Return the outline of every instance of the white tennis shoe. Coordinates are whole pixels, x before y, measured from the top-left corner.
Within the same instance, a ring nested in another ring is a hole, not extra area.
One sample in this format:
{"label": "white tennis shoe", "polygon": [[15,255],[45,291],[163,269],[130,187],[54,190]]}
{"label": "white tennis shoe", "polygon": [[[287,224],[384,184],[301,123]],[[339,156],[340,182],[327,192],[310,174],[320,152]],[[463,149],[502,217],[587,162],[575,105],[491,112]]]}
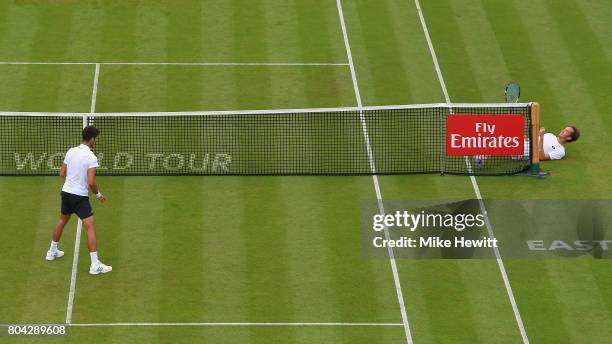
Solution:
{"label": "white tennis shoe", "polygon": [[47,250],[46,259],[47,261],[51,261],[62,257],[64,256],[64,252],[59,250],[49,250],[48,252]]}
{"label": "white tennis shoe", "polygon": [[100,262],[98,264],[94,266],[93,264],[90,268],[90,269],[89,273],[93,275],[101,274],[107,273],[112,271],[112,266],[108,266]]}

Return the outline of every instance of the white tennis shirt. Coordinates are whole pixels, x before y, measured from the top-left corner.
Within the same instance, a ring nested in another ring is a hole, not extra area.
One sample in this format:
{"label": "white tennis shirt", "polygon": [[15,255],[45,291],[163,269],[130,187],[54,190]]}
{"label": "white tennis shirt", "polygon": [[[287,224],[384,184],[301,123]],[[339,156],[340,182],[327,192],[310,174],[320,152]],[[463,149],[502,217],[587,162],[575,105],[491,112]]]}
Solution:
{"label": "white tennis shirt", "polygon": [[[562,159],[565,154],[565,150],[563,145],[559,143],[558,138],[554,134],[550,133],[546,133],[543,137],[543,148],[544,152],[548,154],[551,160],[555,160]],[[530,140],[527,138],[525,138],[524,143],[524,156],[525,160],[529,156],[530,148]]]}
{"label": "white tennis shirt", "polygon": [[543,147],[544,153],[548,154],[551,160],[555,160],[563,158],[565,154],[565,150],[563,145],[559,143],[558,139],[554,134],[550,133],[546,133],[543,137]]}
{"label": "white tennis shirt", "polygon": [[87,170],[91,168],[96,168],[99,166],[97,158],[86,144],[82,144],[77,147],[69,149],[64,158],[64,162],[67,166],[67,173],[62,191],[72,194],[82,196],[88,196],[88,191]]}

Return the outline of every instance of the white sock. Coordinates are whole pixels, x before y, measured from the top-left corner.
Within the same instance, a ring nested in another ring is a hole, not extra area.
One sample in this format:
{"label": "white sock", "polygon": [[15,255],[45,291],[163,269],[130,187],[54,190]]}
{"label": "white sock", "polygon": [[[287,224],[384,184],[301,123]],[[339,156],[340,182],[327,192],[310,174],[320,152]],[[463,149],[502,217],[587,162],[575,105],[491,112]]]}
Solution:
{"label": "white sock", "polygon": [[56,251],[58,248],[58,242],[56,242],[52,240],[51,242],[50,251]]}
{"label": "white sock", "polygon": [[95,252],[90,252],[91,261],[91,265],[94,266],[98,265],[99,261],[98,258],[97,251]]}

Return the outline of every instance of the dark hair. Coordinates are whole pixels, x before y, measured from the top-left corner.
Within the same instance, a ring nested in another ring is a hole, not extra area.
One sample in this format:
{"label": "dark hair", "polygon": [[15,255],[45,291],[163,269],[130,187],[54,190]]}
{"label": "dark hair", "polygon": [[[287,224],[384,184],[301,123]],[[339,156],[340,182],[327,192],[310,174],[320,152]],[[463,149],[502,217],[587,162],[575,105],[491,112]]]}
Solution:
{"label": "dark hair", "polygon": [[576,141],[580,137],[580,133],[578,129],[574,126],[569,126],[573,129],[573,133],[571,135],[571,141],[569,142],[573,142]]}
{"label": "dark hair", "polygon": [[88,141],[92,139],[92,138],[96,138],[99,134],[99,130],[96,127],[92,126],[88,126],[84,128],[82,132],[82,136],[84,141]]}

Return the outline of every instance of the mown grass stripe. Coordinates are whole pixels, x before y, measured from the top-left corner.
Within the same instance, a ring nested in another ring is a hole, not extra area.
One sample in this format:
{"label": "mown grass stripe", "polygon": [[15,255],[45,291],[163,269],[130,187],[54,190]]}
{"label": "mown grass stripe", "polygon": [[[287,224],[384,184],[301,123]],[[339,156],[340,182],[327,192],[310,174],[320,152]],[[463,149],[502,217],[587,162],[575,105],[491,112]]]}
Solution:
{"label": "mown grass stripe", "polygon": [[[431,323],[428,314],[428,292],[421,287],[425,284],[419,280],[422,279],[429,280],[429,276],[433,274],[433,272],[427,275],[421,275],[420,265],[423,264],[419,261],[413,260],[400,260],[398,266],[403,286],[404,285],[410,286],[411,296],[407,311],[410,317],[412,334],[414,338],[418,338],[419,342],[428,343],[436,343],[435,334],[439,325],[438,323]],[[438,280],[443,280],[443,277],[438,277]],[[445,276],[440,271],[436,272],[440,272],[440,276]],[[384,184],[389,186],[389,182]]]}
{"label": "mown grass stripe", "polygon": [[[41,178],[36,181],[28,181],[24,179],[5,177],[0,181],[2,194],[0,198],[0,207],[15,210],[6,212],[2,218],[3,228],[0,238],[5,244],[3,266],[0,272],[3,295],[0,306],[4,310],[0,316],[4,322],[15,323],[47,321],[49,317],[61,324],[65,303],[64,287],[66,280],[62,277],[57,279],[56,276],[67,276],[70,267],[61,261],[51,262],[44,261],[54,222],[49,222],[51,209],[58,210],[51,202],[58,201],[59,191],[53,192],[54,185],[49,178]],[[70,247],[69,234],[61,244],[61,249]],[[25,191],[28,186],[34,186],[39,192],[29,194]],[[58,292],[51,296],[47,295],[47,287],[57,289]],[[41,303],[48,307],[41,310],[33,307]],[[57,263],[53,265],[44,263]]]}
{"label": "mown grass stripe", "polygon": [[[401,92],[387,93],[380,94],[381,98],[376,99],[376,104],[384,104],[432,102],[439,102],[439,86],[436,79],[430,76],[435,75],[434,65],[430,62],[431,57],[426,48],[427,43],[421,29],[418,15],[414,3],[407,1],[387,0],[388,8],[388,24],[396,35],[397,40],[393,41],[393,45],[397,46],[401,64],[402,78],[390,78],[389,82],[396,88],[400,90],[407,88],[411,91],[405,94]],[[390,66],[395,73],[401,72],[396,67]],[[378,56],[381,61],[386,60],[386,56]]]}
{"label": "mown grass stripe", "polygon": [[[249,237],[245,235],[250,221],[244,211],[250,206],[244,203],[248,200],[244,195],[244,190],[250,185],[249,178],[238,177],[234,178],[214,178],[205,180],[205,192],[200,197],[204,198],[202,213],[204,227],[203,240],[204,246],[202,254],[204,267],[207,271],[203,275],[203,285],[206,290],[205,317],[214,321],[252,321],[250,302],[250,281],[248,273],[250,256],[247,248]],[[202,31],[201,43],[205,56],[212,56],[211,59],[236,60],[240,58],[236,49],[237,44],[236,40],[242,37],[235,33],[242,19],[234,11],[239,2],[225,2],[209,1],[204,4],[201,11]],[[248,107],[249,95],[240,91],[242,68],[229,70],[206,70],[203,77],[202,89],[204,109],[237,109],[243,106]],[[238,342],[248,342],[253,335],[251,330],[247,329],[234,335]]]}
{"label": "mown grass stripe", "polygon": [[[25,53],[31,51],[34,43],[34,37],[38,31],[39,16],[37,11],[21,6],[14,6],[8,1],[3,1],[1,6],[0,13],[3,18],[0,21],[0,38],[0,56],[8,59],[23,58],[29,55]],[[33,105],[26,101],[28,89],[27,81],[32,77],[29,74],[30,69],[26,67],[13,68],[12,66],[1,66],[0,71],[3,81],[0,85],[0,108],[4,110],[13,109],[20,111],[26,111],[35,109]],[[24,18],[31,19],[26,21]]]}
{"label": "mown grass stripe", "polygon": [[[159,313],[162,303],[161,291],[163,287],[162,272],[162,235],[163,194],[160,188],[151,188],[151,185],[158,185],[162,179],[158,177],[143,178],[125,177],[111,177],[100,180],[100,185],[108,190],[109,201],[102,207],[98,206],[100,234],[100,257],[113,267],[113,271],[107,276],[94,276],[110,278],[111,287],[100,290],[99,286],[102,282],[84,274],[79,282],[79,292],[83,295],[97,295],[96,298],[81,297],[76,301],[80,316],[76,318],[81,322],[160,321]],[[108,337],[109,342],[123,341],[125,334],[113,327]],[[160,330],[156,328],[142,335],[141,340],[152,342],[157,340]],[[100,299],[109,300],[109,304],[99,302]],[[83,261],[89,262],[86,256]]]}
{"label": "mown grass stripe", "polygon": [[[404,66],[401,56],[401,52],[397,44],[400,40],[389,21],[391,17],[389,1],[374,2],[356,1],[355,7],[361,30],[358,36],[363,41],[364,45],[361,49],[362,54],[358,64],[364,65],[368,68],[361,67],[370,72],[371,77],[367,94],[368,99],[394,99],[398,100],[410,98],[411,93],[410,84],[405,80]],[[400,82],[403,87],[395,87],[394,82]],[[365,101],[366,104],[379,104],[379,103]]]}
{"label": "mown grass stripe", "polygon": [[[264,13],[273,13],[273,16],[266,16],[265,20],[261,23],[267,50],[270,55],[279,54],[278,50],[284,50],[280,55],[286,55],[288,60],[295,60],[299,59],[300,53],[300,39],[298,25],[296,18],[296,13],[290,1],[284,2],[280,2],[272,0],[267,0],[262,3]],[[271,88],[270,97],[271,103],[268,105],[275,108],[282,107],[300,105],[306,105],[306,87],[303,74],[305,69],[301,68],[297,68],[289,70],[274,68],[267,68],[268,78],[270,80]],[[274,56],[269,56],[266,60],[272,60]],[[315,31],[311,34],[316,35]],[[280,141],[276,144],[282,144]]]}
{"label": "mown grass stripe", "polygon": [[609,310],[605,305],[602,295],[596,285],[595,279],[588,265],[594,262],[576,259],[570,260],[547,261],[545,265],[551,276],[552,292],[556,297],[561,311],[559,315],[567,326],[568,342],[597,342],[608,335],[612,334],[611,320],[609,316]]}
{"label": "mown grass stripe", "polygon": [[[143,2],[139,2],[136,11],[135,41],[134,54],[137,60],[149,59],[153,56],[165,62],[168,58],[168,48],[167,50],[169,24],[166,9],[163,3]],[[159,111],[159,109],[168,109],[169,105],[166,96],[168,91],[167,74],[171,72],[172,67],[168,66],[162,68],[155,66],[140,66],[135,68],[132,80],[133,103],[131,105],[134,107],[140,107],[145,111]]]}
{"label": "mown grass stripe", "polygon": [[[287,104],[291,106],[303,104],[308,107],[350,105],[354,105],[354,99],[348,65],[344,68],[324,71],[316,70],[299,70],[299,78],[294,79],[295,85],[301,92],[301,102]],[[297,30],[299,53],[300,59],[308,59],[313,52],[306,47],[316,43],[322,50],[332,52],[332,44],[331,29],[326,18],[336,12],[327,12],[325,6],[310,6],[303,2],[294,0],[292,3],[294,20],[297,26]],[[302,159],[311,164],[321,163],[316,160],[323,158],[316,151],[317,142],[310,142],[313,146],[300,146]],[[341,123],[337,124],[314,121],[308,124],[308,119],[299,125],[307,126],[312,130],[319,130],[338,129],[345,126]],[[312,27],[318,27],[317,34],[313,34]]]}
{"label": "mown grass stripe", "polygon": [[[113,2],[103,7],[103,16],[102,14],[103,29],[102,40],[99,55],[104,62],[117,61],[133,61],[136,56],[134,42],[139,39],[136,35],[136,25],[137,9],[133,2]],[[129,80],[129,77],[125,79]]]}
{"label": "mown grass stripe", "polygon": [[[337,317],[343,321],[352,321],[359,322],[365,319],[386,322],[394,322],[401,321],[401,317],[397,311],[398,306],[395,291],[389,280],[389,268],[387,260],[368,259],[362,256],[359,230],[360,226],[360,195],[373,194],[369,178],[351,177],[317,179],[315,184],[321,191],[321,203],[323,207],[322,217],[324,230],[320,238],[321,245],[325,245],[328,252],[333,253],[327,260],[329,267],[331,283],[334,298],[333,305]],[[363,341],[368,342],[389,342],[405,340],[403,331],[398,327],[397,332],[380,334],[368,332],[363,334]],[[329,205],[345,203],[345,207],[334,207]],[[346,204],[346,200],[354,201]]]}
{"label": "mown grass stripe", "polygon": [[[248,301],[247,306],[249,319],[275,319],[270,321],[282,321],[287,318],[294,319],[295,313],[290,295],[289,267],[286,260],[289,255],[286,230],[281,220],[288,215],[282,212],[280,181],[273,177],[261,177],[254,182],[250,180],[242,180],[243,212],[247,225],[243,227],[241,233],[245,238],[246,272],[248,286]],[[236,55],[238,60],[252,59],[254,55],[265,62],[275,55],[270,49],[265,30],[266,23],[271,20],[266,6],[260,2],[251,2],[233,1],[233,30]],[[248,82],[235,73],[238,108],[243,108],[248,104],[261,104],[260,108],[274,107],[272,90],[273,82],[268,69],[264,68],[253,72],[253,78]],[[246,97],[249,87],[258,89],[256,99]],[[284,339],[290,342],[295,340],[295,331],[289,331]],[[257,333],[252,330],[249,333],[249,339],[255,342]]]}
{"label": "mown grass stripe", "polygon": [[[453,11],[449,1],[438,1],[434,3],[426,3],[424,9],[427,14],[427,21],[432,43],[437,54],[441,57],[439,60],[441,70],[445,71],[448,78],[459,81],[456,85],[476,85],[475,73],[469,61],[467,50],[464,39],[460,32],[456,15]],[[476,87],[456,87],[449,86],[449,95],[453,102],[477,102],[481,101],[481,95]]]}
{"label": "mown grass stripe", "polygon": [[[525,261],[525,260],[507,261],[509,275],[513,281],[526,281],[522,283],[515,284],[515,289],[518,296],[517,300],[524,313],[526,329],[534,343],[545,342],[551,342],[555,343],[567,342],[569,337],[568,328],[573,325],[566,322],[563,316],[564,311],[561,306],[560,301],[554,291],[553,280],[557,278],[547,267],[546,261],[542,260]],[[532,282],[537,279],[537,283]]]}
{"label": "mown grass stripe", "polygon": [[[250,181],[248,177],[235,177],[221,178],[204,178],[200,180],[203,185],[203,193],[199,196],[203,203],[200,216],[202,223],[202,232],[203,238],[201,252],[203,259],[203,266],[202,285],[204,289],[204,318],[208,321],[231,321],[244,322],[253,321],[249,317],[248,297],[249,287],[247,272],[247,261],[251,258],[247,255],[246,248],[248,238],[242,235],[242,228],[248,227],[249,220],[244,213],[245,207],[242,191]],[[247,340],[246,336],[241,336],[243,341]]]}
{"label": "mown grass stripe", "polygon": [[[283,218],[283,227],[287,234],[287,250],[288,274],[294,286],[289,291],[296,320],[307,321],[344,321],[344,318],[338,316],[336,297],[337,287],[332,284],[334,272],[331,262],[334,255],[340,253],[331,250],[325,238],[326,232],[342,229],[331,229],[325,226],[325,207],[321,194],[326,190],[316,183],[316,178],[281,177],[281,190],[283,209],[283,214],[292,214]],[[329,342],[339,342],[341,338],[335,330],[329,338]],[[295,336],[298,341],[305,341],[304,333],[296,332]]]}
{"label": "mown grass stripe", "polygon": [[[361,37],[361,33],[364,29],[361,27],[362,23],[359,19],[359,14],[357,8],[357,3],[352,1],[342,4],[345,24],[346,28],[346,35],[351,45],[351,55],[357,56],[366,56],[364,49],[366,45]],[[349,66],[351,86],[351,98],[349,104],[351,106],[363,106],[364,104],[355,104],[356,94],[354,85],[355,81],[352,74],[354,68],[355,72],[358,76],[358,80],[365,89],[363,97],[367,97],[367,86],[373,83],[374,77],[373,72],[366,68],[361,68],[361,64],[360,59],[355,58],[352,62],[348,59],[346,50],[344,32],[341,31],[338,38],[339,42],[344,43],[343,46],[344,53],[342,59],[349,62]],[[365,104],[367,104],[373,103],[366,98]],[[359,95],[362,102],[364,98]],[[337,26],[343,26],[333,23]]]}
{"label": "mown grass stripe", "polygon": [[[5,35],[7,31],[7,26],[8,18],[12,6],[10,6],[10,2],[6,1],[2,1],[1,3],[0,1],[0,47],[4,47],[5,45]],[[2,56],[1,53],[0,56]]]}
{"label": "mown grass stripe", "polygon": [[[69,35],[64,38],[68,43],[68,48],[62,58],[54,59],[54,61],[62,60],[77,61],[82,59],[91,60],[100,60],[100,55],[105,22],[104,9],[86,2],[77,3],[66,5],[72,7],[75,12],[72,22],[72,28]],[[61,21],[57,25],[62,26]]]}
{"label": "mown grass stripe", "polygon": [[168,1],[164,7],[159,8],[164,11],[168,21],[166,39],[166,53],[171,61],[195,61],[200,59],[204,55],[202,43],[203,35],[206,29],[203,24],[203,11],[206,6],[210,6],[202,1],[183,0],[178,2]]}
{"label": "mown grass stripe", "polygon": [[[568,48],[567,51],[571,57],[573,64],[584,81],[590,95],[598,108],[599,115],[606,119],[608,118],[607,114],[612,106],[612,102],[609,97],[610,85],[612,85],[612,64],[609,60],[579,7],[577,6],[575,1],[568,1],[561,4],[556,1],[546,1],[546,6],[555,22],[557,30],[561,33],[561,37]],[[606,121],[609,131],[612,131],[612,121]],[[568,22],[572,22],[571,26],[567,25]]]}
{"label": "mown grass stripe", "polygon": [[0,66],[0,76],[4,82],[0,83],[0,108],[4,111],[26,111],[33,108],[29,105],[24,103],[23,98],[25,97],[24,93],[26,89],[28,72],[29,68],[24,66],[17,67],[11,66]]}
{"label": "mown grass stripe", "polygon": [[[200,214],[204,204],[201,196],[204,192],[203,185],[199,181],[200,177],[164,177],[161,181],[160,189],[163,196],[163,204],[161,216],[161,237],[159,238],[161,246],[161,283],[159,313],[158,318],[160,322],[186,322],[204,318],[205,312],[205,294],[210,291],[204,290],[202,282],[205,273],[203,259],[201,252],[204,238]],[[160,329],[160,337],[161,341],[172,341],[173,333]]]}
{"label": "mown grass stripe", "polygon": [[138,60],[150,61],[151,60],[158,60],[167,61],[168,53],[168,37],[169,13],[164,1],[148,1],[144,2],[138,2],[132,3],[136,8],[135,17],[130,19],[136,21],[135,39],[131,44],[135,45],[134,53]]}
{"label": "mown grass stripe", "polygon": [[[347,269],[343,269],[336,258],[338,254],[344,257],[356,252],[346,252],[347,248],[335,240],[338,233],[345,231],[346,223],[336,223],[337,209],[328,205],[333,204],[330,198],[336,198],[328,192],[334,188],[317,178],[305,178],[305,186],[298,187],[303,191],[285,193],[289,199],[284,203],[292,205],[287,213],[299,214],[298,221],[291,221],[289,226],[292,258],[295,278],[303,280],[303,292],[299,292],[293,296],[298,319],[312,319],[315,314],[317,319],[342,320],[359,318],[356,313],[349,310],[354,307],[353,291],[346,291],[347,286],[356,282],[352,280],[340,283],[341,276],[348,274]],[[334,7],[331,12],[324,6],[311,6],[302,1],[294,1],[292,5],[298,30],[299,56],[304,60],[315,54],[332,55],[332,38],[334,30],[330,28],[328,19],[333,14],[333,27],[338,28]],[[296,84],[302,91],[303,104],[307,106],[336,106],[344,104],[354,104],[348,67],[346,69],[328,70],[334,77],[323,86],[319,71],[302,70]],[[346,342],[340,329],[335,329],[325,339],[332,342]],[[299,340],[307,340],[310,334],[300,331],[294,334]],[[294,178],[289,178],[285,184],[293,190]],[[314,158],[311,154],[306,154],[303,159]],[[304,191],[307,195],[307,203],[303,202]],[[314,51],[307,47],[314,46],[318,48]],[[359,289],[368,287],[361,284]],[[313,33],[313,26],[318,29]]]}
{"label": "mown grass stripe", "polygon": [[[35,66],[27,69],[26,83],[21,98],[21,108],[27,111],[58,111],[59,93],[62,70],[51,66]],[[30,59],[35,59],[41,56],[61,56],[68,48],[68,42],[62,38],[70,33],[73,11],[64,12],[57,9],[52,9],[48,11],[40,12],[36,26],[36,32],[33,38],[33,43],[31,46],[31,50],[28,55]],[[49,27],[53,27],[57,21],[62,21],[64,25],[57,31],[49,31]],[[41,85],[45,85],[41,92]]]}
{"label": "mown grass stripe", "polygon": [[612,26],[610,25],[609,18],[612,18],[612,2],[605,0],[583,0],[581,1],[576,1],[576,5],[580,8],[583,13],[585,20],[587,20],[589,26],[599,41],[601,48],[605,50],[609,61],[612,61],[612,44],[610,44],[610,39],[612,36]]}
{"label": "mown grass stripe", "polygon": [[[290,293],[291,288],[297,288],[289,278],[289,247],[287,233],[288,229],[283,226],[283,218],[289,215],[283,212],[282,201],[282,195],[278,178],[274,177],[260,177],[256,182],[244,180],[243,189],[244,208],[243,212],[247,222],[241,233],[245,238],[245,251],[247,259],[246,273],[248,284],[248,319],[266,319],[266,321],[284,321],[288,319],[295,319],[296,313]],[[293,342],[294,334],[290,332],[288,340]]]}
{"label": "mown grass stripe", "polygon": [[453,342],[487,342],[483,337],[479,339],[475,319],[474,310],[470,302],[466,302],[468,294],[475,291],[466,286],[459,268],[461,261],[445,260],[441,261],[416,261],[418,274],[422,276],[431,276],[431,270],[440,273],[443,269],[444,283],[440,283],[437,279],[419,278],[420,288],[424,293],[425,311],[430,324],[435,324],[433,336],[436,342],[445,342],[447,338],[453,338]]}
{"label": "mown grass stripe", "polygon": [[[300,56],[301,48],[302,43],[298,34],[298,24],[296,21],[295,7],[292,1],[287,1],[263,0],[262,4],[265,15],[265,20],[262,24],[263,26],[259,29],[265,34],[265,40],[267,47],[267,61],[274,61],[283,60],[292,61],[298,61]],[[311,27],[312,36],[317,38],[320,36],[318,27]]]}
{"label": "mown grass stripe", "polygon": [[[5,13],[6,17],[5,26],[11,29],[6,29],[0,41],[0,56],[7,60],[21,59],[25,57],[29,57],[35,43],[35,36],[39,29],[40,16],[44,13],[42,8],[33,6],[18,6],[10,5],[9,10]],[[3,3],[11,4],[9,1]]]}
{"label": "mown grass stripe", "polygon": [[[130,257],[127,253],[131,251],[134,232],[128,223],[134,209],[130,207],[130,193],[134,191],[129,189],[129,181],[122,176],[118,180],[100,177],[98,181],[100,189],[104,191],[105,196],[109,198],[109,202],[103,205],[92,203],[96,217],[97,231],[102,232],[103,237],[99,238],[100,242],[99,257],[105,263],[114,267],[113,278],[108,284],[108,290],[121,290],[125,286],[121,280],[129,274],[130,269],[126,267],[126,262],[130,261]],[[103,314],[113,318],[126,315],[118,308],[122,303],[119,295],[109,299],[106,305],[108,309]],[[86,294],[80,294],[81,298],[75,298],[73,305],[73,314],[76,309],[87,312],[87,308],[81,309],[80,304]],[[81,250],[79,259],[86,262],[90,261],[87,250]],[[87,276],[87,271],[80,270],[78,276],[83,277]],[[91,317],[92,321],[103,321],[98,317]],[[77,279],[77,285],[81,288],[81,281]],[[116,334],[113,329],[111,336]],[[85,235],[81,240],[87,240]],[[108,235],[109,231],[115,233]]]}
{"label": "mown grass stripe", "polygon": [[[303,61],[308,61],[310,60],[324,62],[330,60],[344,62],[342,56],[335,55],[334,43],[336,24],[332,29],[329,24],[329,17],[335,8],[323,3],[317,6],[313,6],[306,2],[298,0],[292,0],[290,3],[292,8],[299,41],[297,42],[296,47],[298,51],[296,56]],[[312,31],[316,28],[315,32]]]}
{"label": "mown grass stripe", "polygon": [[[201,43],[204,56],[213,56],[209,58],[227,61],[238,61],[244,56],[239,56],[236,47],[240,38],[235,31],[241,20],[233,11],[236,3],[228,1],[223,2],[209,1],[202,7],[201,18],[202,24]],[[230,69],[209,69],[202,71],[202,95],[203,109],[239,109],[240,101],[244,101],[250,94],[243,93],[238,86],[243,83],[239,82],[241,74],[245,71],[239,65]],[[217,18],[224,18],[222,21]],[[248,55],[243,58],[248,59]]]}
{"label": "mown grass stripe", "polygon": [[[300,55],[302,60],[315,59],[319,61],[330,60],[340,62],[339,68],[320,70],[302,70],[305,79],[301,80],[308,99],[308,106],[322,106],[326,107],[349,106],[354,106],[354,97],[350,75],[349,65],[346,60],[342,43],[341,35],[336,39],[338,29],[335,6],[328,2],[319,6],[311,6],[302,1],[296,0],[294,5],[300,40]],[[318,35],[312,35],[312,26],[318,27]],[[343,55],[338,56],[337,47],[341,46]],[[323,57],[312,57],[314,50]],[[317,49],[309,49],[310,45],[315,45]],[[326,77],[322,77],[323,72]]]}
{"label": "mown grass stripe", "polygon": [[55,7],[48,7],[41,12],[37,26],[37,30],[34,39],[34,43],[30,52],[29,57],[33,59],[45,58],[58,59],[64,59],[67,51],[69,50],[70,42],[67,38],[69,37],[72,31],[72,25],[75,18],[75,10],[71,7],[67,8]]}
{"label": "mown grass stripe", "polygon": [[[606,308],[607,313],[609,319],[612,319],[612,288],[609,287],[612,285],[612,274],[609,273],[609,260],[597,260],[589,262],[588,266],[590,270],[594,280],[595,286],[598,290],[598,294],[601,295],[602,306]],[[612,331],[612,327],[608,327],[607,330],[610,334]],[[612,333],[611,334],[608,336],[612,336]]]}
{"label": "mown grass stripe", "polygon": [[[123,38],[128,41],[135,39],[136,25],[133,19],[136,14],[136,9],[132,6],[122,7],[120,11],[112,11],[112,7],[105,7],[103,13],[102,41],[100,47],[100,56],[110,59],[114,56],[118,56],[124,59],[132,59],[135,57],[134,44],[128,44],[122,43]],[[131,90],[134,77],[133,68],[118,68],[103,66],[103,71],[102,80],[109,80],[108,83],[103,82],[99,84],[99,90],[96,107],[98,112],[121,111],[129,111],[132,94]],[[118,85],[113,85],[112,80],[121,80],[122,82]],[[120,39],[115,36],[121,31]]]}
{"label": "mown grass stripe", "polygon": [[[49,246],[52,230],[59,216],[59,191],[62,185],[60,178],[44,177],[39,180],[39,192],[36,196],[31,198],[28,207],[39,210],[38,214],[33,215],[35,223],[30,227],[21,229],[33,231],[35,235],[32,239],[34,244],[32,253],[22,256],[30,258],[30,262],[24,270],[28,272],[28,281],[23,290],[27,292],[19,321],[25,323],[32,321],[56,321],[61,322],[64,315],[69,279],[69,272],[72,261],[70,253],[74,253],[71,243],[72,230],[77,222],[73,219],[67,227],[61,241],[61,249],[66,252],[66,256],[56,261],[49,262],[44,259]],[[48,289],[57,290],[51,297],[48,293]]]}
{"label": "mown grass stripe", "polygon": [[[196,60],[202,55],[202,24],[201,17],[203,8],[200,1],[189,6],[177,6],[172,3],[167,3],[168,19],[166,41],[168,60],[175,61],[183,59]],[[195,67],[177,68],[167,67],[166,72],[166,81],[167,85],[166,94],[167,111],[185,111],[202,109],[202,84],[206,76],[193,78],[194,75],[203,76]]]}
{"label": "mown grass stripe", "polygon": [[251,60],[267,61],[268,55],[268,43],[265,34],[266,17],[265,8],[261,3],[246,2],[238,0],[233,0],[231,3],[233,30],[232,28],[234,47],[234,55],[238,61],[242,61],[246,59]]}
{"label": "mown grass stripe", "polygon": [[[473,315],[474,329],[480,342],[487,343],[493,338],[501,337],[507,342],[512,343],[520,341],[520,335],[517,331],[516,326],[507,302],[508,297],[504,288],[499,287],[504,283],[499,273],[499,269],[492,260],[471,260],[460,261],[458,265],[459,271],[466,290],[465,297],[470,306]],[[519,297],[515,292],[516,302],[520,304],[521,315],[525,314]],[[512,287],[514,288],[518,281],[511,278],[509,280],[513,282]],[[508,260],[504,260],[505,265]],[[527,333],[530,333],[527,328]]]}
{"label": "mown grass stripe", "polygon": [[[252,60],[255,56],[258,60],[265,61],[268,59],[268,45],[263,27],[265,26],[265,10],[263,5],[259,3],[250,3],[246,4],[242,1],[234,0],[232,3],[233,33],[232,40],[234,44],[235,58],[240,61],[247,60]],[[254,108],[274,108],[272,101],[271,82],[269,68],[263,68],[255,70],[249,70],[247,75],[242,68],[233,68],[235,84],[234,88],[239,102],[234,104],[234,109]]]}
{"label": "mown grass stripe", "polygon": [[[454,14],[461,19],[455,22],[466,47],[467,62],[471,67],[476,83],[466,88],[475,88],[481,96],[479,100],[490,102],[504,102],[503,93],[504,87],[512,78],[496,37],[484,10],[479,0],[470,0],[466,1],[454,0],[448,2]],[[528,90],[524,90],[523,99],[528,99]]]}
{"label": "mown grass stripe", "polygon": [[[214,60],[225,61],[234,61],[236,56],[235,53],[234,30],[233,23],[234,19],[233,14],[233,10],[234,2],[228,1],[205,0],[202,5],[202,9],[200,13],[201,29],[201,40],[200,44],[203,48],[201,58],[212,61]],[[218,19],[223,17],[223,21]]]}

